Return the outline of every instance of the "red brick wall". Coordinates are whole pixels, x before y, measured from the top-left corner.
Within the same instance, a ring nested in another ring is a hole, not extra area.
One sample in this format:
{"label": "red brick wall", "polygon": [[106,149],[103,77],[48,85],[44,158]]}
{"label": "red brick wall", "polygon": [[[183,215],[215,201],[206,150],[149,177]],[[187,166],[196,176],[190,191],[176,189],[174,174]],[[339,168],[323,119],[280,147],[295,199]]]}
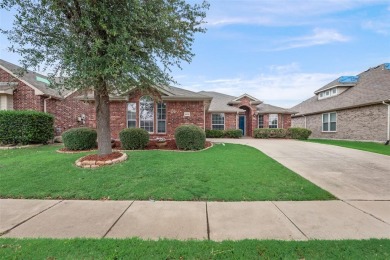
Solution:
{"label": "red brick wall", "polygon": [[127,102],[123,101],[115,101],[110,103],[110,116],[111,136],[115,139],[119,139],[119,134],[121,130],[127,127]]}
{"label": "red brick wall", "polygon": [[[55,106],[51,104],[50,105],[50,110],[48,107],[48,112],[53,113],[54,108],[55,121],[56,135],[59,135],[63,132],[71,128],[79,127],[84,126],[95,128],[96,126],[96,121],[94,103],[81,101],[74,98],[82,94],[76,92],[62,100],[55,100]],[[77,118],[81,116],[82,113],[86,116],[85,124],[77,121]],[[48,100],[50,103],[53,101]]]}
{"label": "red brick wall", "polygon": [[7,72],[0,68],[0,81],[5,82],[19,82],[15,89],[13,96],[13,105],[15,110],[30,110],[43,111],[43,101],[41,96],[36,96],[34,90],[25,84],[21,81],[11,75]]}
{"label": "red brick wall", "polygon": [[[225,130],[228,129],[236,129],[237,121],[237,113],[223,113],[225,116]],[[212,129],[212,114],[214,113],[206,113],[206,129]]]}

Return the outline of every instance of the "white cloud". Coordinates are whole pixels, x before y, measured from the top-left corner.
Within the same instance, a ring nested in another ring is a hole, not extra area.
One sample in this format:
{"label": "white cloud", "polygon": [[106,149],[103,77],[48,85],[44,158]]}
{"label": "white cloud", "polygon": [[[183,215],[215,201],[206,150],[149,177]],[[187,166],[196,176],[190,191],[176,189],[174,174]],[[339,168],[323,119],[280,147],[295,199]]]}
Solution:
{"label": "white cloud", "polygon": [[372,20],[363,22],[362,24],[362,28],[366,29],[371,30],[379,34],[385,35],[389,35],[390,33],[390,23],[389,21],[390,17],[387,19],[385,19],[374,21]]}
{"label": "white cloud", "polygon": [[307,47],[318,45],[323,45],[332,43],[337,42],[345,42],[350,41],[350,38],[342,34],[335,30],[331,29],[324,29],[316,28],[311,35],[304,36],[288,39],[282,42],[283,46],[272,49],[276,51]]}
{"label": "white cloud", "polygon": [[353,72],[335,73],[313,73],[301,72],[297,63],[293,63],[286,65],[274,65],[269,68],[269,71],[261,73],[250,78],[240,77],[209,79],[200,78],[194,79],[188,79],[187,82],[182,81],[182,87],[189,90],[197,92],[202,90],[207,91],[214,91],[223,93],[234,96],[239,96],[245,93],[252,95],[267,103],[288,108],[297,104],[314,95],[314,91],[318,89],[342,75],[353,75],[357,74]]}

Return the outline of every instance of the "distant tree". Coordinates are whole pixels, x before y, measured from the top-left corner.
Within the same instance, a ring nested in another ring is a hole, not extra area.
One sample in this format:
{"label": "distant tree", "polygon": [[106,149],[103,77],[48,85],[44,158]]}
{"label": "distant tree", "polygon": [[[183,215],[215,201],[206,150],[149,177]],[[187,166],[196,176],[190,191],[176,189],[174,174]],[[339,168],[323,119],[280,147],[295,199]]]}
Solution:
{"label": "distant tree", "polygon": [[64,85],[79,90],[93,89],[96,113],[99,155],[103,155],[112,153],[111,144],[109,94],[118,94],[135,87],[141,88],[162,85],[169,85],[175,82],[170,75],[172,65],[180,68],[181,61],[191,62],[193,55],[191,48],[196,32],[206,32],[202,26],[209,5],[205,1],[199,4],[190,5],[183,0],[40,0],[32,1],[18,0],[5,0],[0,3],[0,7],[9,10],[15,7],[17,12],[12,30],[2,30],[7,36],[12,45],[10,50],[21,55],[23,67],[35,68],[40,65],[52,68],[54,75],[64,76]]}

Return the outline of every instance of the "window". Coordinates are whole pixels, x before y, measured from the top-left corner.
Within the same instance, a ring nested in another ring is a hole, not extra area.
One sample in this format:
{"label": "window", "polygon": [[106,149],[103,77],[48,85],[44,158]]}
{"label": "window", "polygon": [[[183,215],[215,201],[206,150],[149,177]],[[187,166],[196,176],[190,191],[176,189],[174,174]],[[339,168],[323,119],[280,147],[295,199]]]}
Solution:
{"label": "window", "polygon": [[153,133],[154,129],[154,102],[152,98],[148,96],[144,96],[140,98],[140,109],[139,113],[140,121],[140,128],[144,129],[150,133]]}
{"label": "window", "polygon": [[269,128],[278,128],[278,114],[270,114],[269,117]]}
{"label": "window", "polygon": [[262,115],[258,115],[258,128],[264,128],[264,116]]}
{"label": "window", "polygon": [[212,114],[212,129],[215,130],[224,130],[224,113],[221,113],[217,114]]}
{"label": "window", "polygon": [[157,106],[157,132],[160,133],[166,133],[166,104],[164,103],[158,103]]}
{"label": "window", "polygon": [[128,103],[127,108],[127,127],[130,128],[135,128],[136,126],[136,103]]}
{"label": "window", "polygon": [[326,113],[322,115],[322,131],[325,132],[336,132],[337,126],[337,116],[336,112],[332,112],[334,113]]}
{"label": "window", "polygon": [[323,99],[328,98],[334,96],[336,96],[338,93],[337,87],[335,87],[328,90],[324,91],[323,91],[318,94],[318,99]]}

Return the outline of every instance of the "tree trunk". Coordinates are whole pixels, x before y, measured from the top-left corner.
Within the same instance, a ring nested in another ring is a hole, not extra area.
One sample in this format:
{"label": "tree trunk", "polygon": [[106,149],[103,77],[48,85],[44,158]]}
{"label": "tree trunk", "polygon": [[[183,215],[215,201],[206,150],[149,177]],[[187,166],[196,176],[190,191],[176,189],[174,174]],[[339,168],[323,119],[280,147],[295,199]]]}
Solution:
{"label": "tree trunk", "polygon": [[108,92],[105,83],[102,83],[102,86],[95,88],[94,97],[95,101],[96,117],[97,128],[98,150],[98,154],[103,155],[112,154],[111,140],[110,117],[110,105]]}

